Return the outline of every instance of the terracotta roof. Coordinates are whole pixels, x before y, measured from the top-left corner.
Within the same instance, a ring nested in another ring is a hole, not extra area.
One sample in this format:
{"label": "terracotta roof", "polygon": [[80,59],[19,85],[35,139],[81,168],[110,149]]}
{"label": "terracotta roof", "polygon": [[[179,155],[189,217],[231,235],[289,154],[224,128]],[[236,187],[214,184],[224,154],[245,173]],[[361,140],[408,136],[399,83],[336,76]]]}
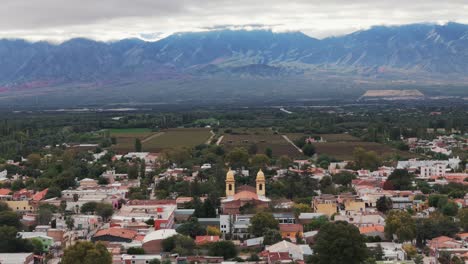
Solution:
{"label": "terracotta roof", "polygon": [[362,235],[363,234],[377,232],[384,232],[384,226],[380,225],[377,225],[375,226],[360,227],[359,230]]}
{"label": "terracotta roof", "polygon": [[209,243],[218,242],[220,238],[219,236],[196,236],[196,240],[195,241],[197,245],[200,245]]}
{"label": "terracotta roof", "polygon": [[94,237],[98,237],[107,235],[111,236],[124,238],[133,240],[137,235],[137,231],[127,229],[119,228],[110,228],[106,229],[103,229],[98,231],[94,236]]}
{"label": "terracotta roof", "polygon": [[1,189],[0,190],[0,195],[7,195],[11,193],[11,190],[9,189],[3,188]]}
{"label": "terracotta roof", "polygon": [[303,232],[303,226],[299,224],[280,224],[279,227],[281,232]]}
{"label": "terracotta roof", "polygon": [[255,192],[245,191],[240,191],[242,192],[237,192],[234,196],[234,200],[258,200],[258,196]]}
{"label": "terracotta roof", "polygon": [[273,263],[279,261],[287,261],[291,260],[291,257],[289,256],[289,252],[265,252],[263,255],[268,259],[270,263]]}
{"label": "terracotta roof", "polygon": [[236,188],[236,192],[247,191],[251,192],[256,193],[256,188],[252,186],[246,185],[242,185]]}
{"label": "terracotta roof", "polygon": [[32,199],[35,201],[39,201],[44,199],[48,191],[48,188],[45,189],[33,195]]}

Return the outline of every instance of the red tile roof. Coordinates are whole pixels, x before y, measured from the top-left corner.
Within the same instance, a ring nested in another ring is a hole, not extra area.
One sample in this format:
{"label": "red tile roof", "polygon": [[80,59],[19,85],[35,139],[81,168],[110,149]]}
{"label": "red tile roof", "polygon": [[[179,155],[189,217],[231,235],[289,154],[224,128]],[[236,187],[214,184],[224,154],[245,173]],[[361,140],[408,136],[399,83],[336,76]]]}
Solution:
{"label": "red tile roof", "polygon": [[380,225],[378,225],[374,226],[360,227],[359,230],[361,234],[364,234],[376,232],[384,232],[384,226]]}
{"label": "red tile roof", "polygon": [[281,232],[303,232],[303,226],[300,224],[280,224],[279,227]]}
{"label": "red tile roof", "polygon": [[0,195],[9,195],[12,191],[10,189],[2,188],[0,190]]}
{"label": "red tile roof", "polygon": [[48,191],[48,188],[45,189],[33,195],[32,200],[37,201],[43,200],[45,197]]}

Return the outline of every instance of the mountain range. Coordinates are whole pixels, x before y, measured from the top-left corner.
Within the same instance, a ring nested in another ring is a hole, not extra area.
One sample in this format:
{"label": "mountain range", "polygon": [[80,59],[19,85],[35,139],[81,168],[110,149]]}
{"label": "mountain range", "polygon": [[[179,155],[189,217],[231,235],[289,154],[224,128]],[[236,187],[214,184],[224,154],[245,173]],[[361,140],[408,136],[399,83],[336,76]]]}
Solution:
{"label": "mountain range", "polygon": [[74,39],[58,44],[6,39],[0,40],[0,95],[11,92],[28,91],[32,89],[71,86],[77,86],[90,88],[175,80],[184,81],[196,79],[234,80],[239,79],[311,79],[324,78],[407,81],[406,82],[432,81],[465,84],[468,80],[468,25],[453,23],[443,25],[429,24],[415,24],[400,26],[378,26],[346,35],[321,39],[312,38],[300,32],[289,32],[277,33],[266,30],[239,31],[226,30],[184,33],[175,34],[155,42],[147,42],[137,39],[128,39],[112,42],[101,42],[80,38]]}

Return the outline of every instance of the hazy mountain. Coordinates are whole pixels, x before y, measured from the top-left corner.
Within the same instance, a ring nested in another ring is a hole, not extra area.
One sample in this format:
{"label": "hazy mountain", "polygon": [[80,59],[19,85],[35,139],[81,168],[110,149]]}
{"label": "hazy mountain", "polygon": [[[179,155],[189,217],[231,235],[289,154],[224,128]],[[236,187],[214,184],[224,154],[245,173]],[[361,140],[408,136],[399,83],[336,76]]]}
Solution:
{"label": "hazy mountain", "polygon": [[450,74],[453,78],[465,76],[468,72],[468,25],[450,23],[445,25],[419,24],[390,27],[380,26],[346,35],[318,40],[299,32],[277,33],[259,30],[249,31],[232,31],[228,30],[204,32],[175,34],[155,42],[146,42],[136,39],[128,39],[110,43],[98,42],[86,39],[73,39],[57,45],[44,42],[31,43],[21,40],[0,40],[0,91],[15,89],[15,87],[39,87],[77,83],[111,83],[128,82],[137,83],[144,80],[151,80],[196,78],[202,76],[261,78],[272,78],[280,76],[307,76],[315,74],[326,74],[332,69],[334,77],[349,74],[385,78],[392,74],[401,75],[408,79],[408,74],[434,76],[443,76]]}

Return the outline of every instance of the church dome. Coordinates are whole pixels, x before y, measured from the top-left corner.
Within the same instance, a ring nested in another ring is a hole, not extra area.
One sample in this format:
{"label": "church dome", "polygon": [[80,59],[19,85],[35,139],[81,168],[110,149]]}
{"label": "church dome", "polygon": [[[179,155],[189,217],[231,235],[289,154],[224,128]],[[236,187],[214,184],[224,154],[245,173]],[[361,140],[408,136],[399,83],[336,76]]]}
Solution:
{"label": "church dome", "polygon": [[265,181],[265,177],[263,171],[260,169],[257,174],[256,181]]}
{"label": "church dome", "polygon": [[234,171],[230,169],[229,169],[226,176],[226,181],[235,181],[234,175]]}

